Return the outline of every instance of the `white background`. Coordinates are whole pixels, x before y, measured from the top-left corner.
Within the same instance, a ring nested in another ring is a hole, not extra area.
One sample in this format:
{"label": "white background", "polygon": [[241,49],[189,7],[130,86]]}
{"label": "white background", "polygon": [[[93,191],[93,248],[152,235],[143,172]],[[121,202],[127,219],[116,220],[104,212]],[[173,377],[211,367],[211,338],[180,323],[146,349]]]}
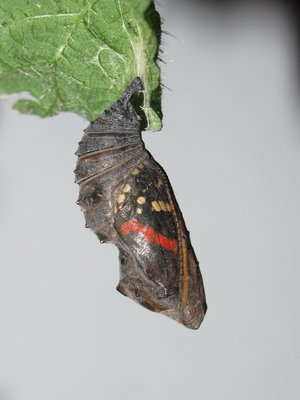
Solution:
{"label": "white background", "polygon": [[173,34],[163,36],[163,83],[172,90],[165,89],[163,94],[164,128],[161,133],[144,133],[145,143],[168,173],[185,217],[204,277],[209,309],[204,322],[199,331],[191,331],[165,317],[150,312],[114,291],[118,281],[118,254],[114,246],[100,245],[96,237],[84,227],[84,219],[76,203],[78,188],[74,183],[73,170],[77,158],[73,155],[87,122],[71,113],[43,120],[33,116],[21,115],[11,109],[12,100],[0,102],[0,178],[1,186],[0,209],[0,400],[7,400],[142,400],[162,399],[187,400],[298,400],[300,396],[299,370],[300,366],[300,300],[299,287],[300,159],[299,102],[296,91],[296,60],[291,26],[282,11],[273,7],[244,7],[223,11],[177,0],[162,0],[158,7],[165,21],[163,29]]}

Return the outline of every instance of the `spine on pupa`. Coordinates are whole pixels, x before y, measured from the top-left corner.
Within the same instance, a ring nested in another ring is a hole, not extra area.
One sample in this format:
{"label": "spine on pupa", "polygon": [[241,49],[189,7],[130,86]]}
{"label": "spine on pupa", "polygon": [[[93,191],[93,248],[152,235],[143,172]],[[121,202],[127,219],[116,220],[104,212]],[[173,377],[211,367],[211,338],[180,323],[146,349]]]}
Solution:
{"label": "spine on pupa", "polygon": [[122,181],[125,171],[131,169],[141,157],[144,150],[144,145],[141,138],[141,123],[140,118],[131,104],[130,99],[135,92],[143,90],[141,79],[136,77],[124,92],[120,99],[115,102],[101,114],[85,129],[83,137],[76,152],[78,159],[75,171],[75,181],[80,187],[79,197],[77,202],[85,213],[86,226],[94,231],[102,241],[114,241],[114,235],[111,228],[111,197],[114,190]]}

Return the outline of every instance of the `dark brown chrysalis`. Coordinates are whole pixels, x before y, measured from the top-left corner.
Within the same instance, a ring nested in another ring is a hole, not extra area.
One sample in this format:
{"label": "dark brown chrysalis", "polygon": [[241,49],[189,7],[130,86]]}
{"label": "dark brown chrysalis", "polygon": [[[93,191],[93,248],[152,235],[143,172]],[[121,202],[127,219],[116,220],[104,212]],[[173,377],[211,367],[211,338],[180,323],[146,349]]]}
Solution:
{"label": "dark brown chrysalis", "polygon": [[156,311],[176,320],[189,328],[196,329],[200,326],[207,309],[202,279],[197,260],[190,242],[189,235],[166,173],[145,148],[141,136],[140,119],[130,102],[131,96],[137,91],[144,90],[140,78],[135,78],[118,101],[96,118],[87,128],[77,151],[78,160],[75,172],[76,182],[80,185],[79,204],[84,213],[87,227],[93,230],[102,243],[107,242],[115,243],[120,253],[120,280],[117,290],[152,311]]}

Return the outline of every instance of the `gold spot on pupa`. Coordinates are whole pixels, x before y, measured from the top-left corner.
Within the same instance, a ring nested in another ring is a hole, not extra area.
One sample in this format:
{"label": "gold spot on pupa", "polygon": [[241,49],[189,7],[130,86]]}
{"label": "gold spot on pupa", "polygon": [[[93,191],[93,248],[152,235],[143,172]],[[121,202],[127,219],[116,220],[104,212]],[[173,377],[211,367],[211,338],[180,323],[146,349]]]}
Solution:
{"label": "gold spot on pupa", "polygon": [[140,214],[138,215],[142,214],[142,210],[139,206],[137,209],[137,214]]}
{"label": "gold spot on pupa", "polygon": [[159,201],[159,204],[162,210],[165,211],[167,210],[166,205],[163,201]]}
{"label": "gold spot on pupa", "polygon": [[155,185],[155,187],[160,188],[163,184],[163,183],[160,179]]}
{"label": "gold spot on pupa", "polygon": [[123,186],[123,192],[126,193],[130,192],[131,188],[132,187],[128,184],[125,184],[124,188]]}
{"label": "gold spot on pupa", "polygon": [[161,211],[161,208],[158,202],[156,201],[152,201],[151,203],[154,210],[158,212]]}
{"label": "gold spot on pupa", "polygon": [[144,163],[140,163],[138,166],[139,169],[143,169],[145,167]]}
{"label": "gold spot on pupa", "polygon": [[139,171],[136,167],[132,172],[133,175],[135,175],[139,174]]}
{"label": "gold spot on pupa", "polygon": [[158,201],[152,201],[151,203],[154,210],[158,212],[163,211],[169,211],[169,213],[172,209],[170,204],[160,200]]}
{"label": "gold spot on pupa", "polygon": [[146,200],[145,201],[145,197],[141,196],[137,198],[137,203],[140,204],[144,204]]}
{"label": "gold spot on pupa", "polygon": [[118,196],[117,201],[119,204],[124,202],[125,198],[125,194],[123,193],[122,193]]}

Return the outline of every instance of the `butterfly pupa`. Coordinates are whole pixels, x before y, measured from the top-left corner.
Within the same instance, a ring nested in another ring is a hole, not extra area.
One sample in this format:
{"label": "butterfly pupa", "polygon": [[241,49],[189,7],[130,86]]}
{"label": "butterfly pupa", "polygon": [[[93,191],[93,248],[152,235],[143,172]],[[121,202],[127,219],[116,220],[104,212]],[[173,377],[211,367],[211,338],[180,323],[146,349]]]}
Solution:
{"label": "butterfly pupa", "polygon": [[141,134],[141,119],[131,104],[130,99],[135,92],[144,90],[141,79],[137,77],[131,83],[120,98],[94,120],[85,130],[76,153],[78,159],[75,171],[76,180],[80,188],[78,203],[84,213],[86,224],[97,236],[101,242],[111,242],[119,248],[120,280],[116,290],[148,309],[165,315],[192,329],[196,329],[200,326],[207,308],[202,278],[197,259],[191,244],[189,234],[167,175],[162,168],[145,148]]}

